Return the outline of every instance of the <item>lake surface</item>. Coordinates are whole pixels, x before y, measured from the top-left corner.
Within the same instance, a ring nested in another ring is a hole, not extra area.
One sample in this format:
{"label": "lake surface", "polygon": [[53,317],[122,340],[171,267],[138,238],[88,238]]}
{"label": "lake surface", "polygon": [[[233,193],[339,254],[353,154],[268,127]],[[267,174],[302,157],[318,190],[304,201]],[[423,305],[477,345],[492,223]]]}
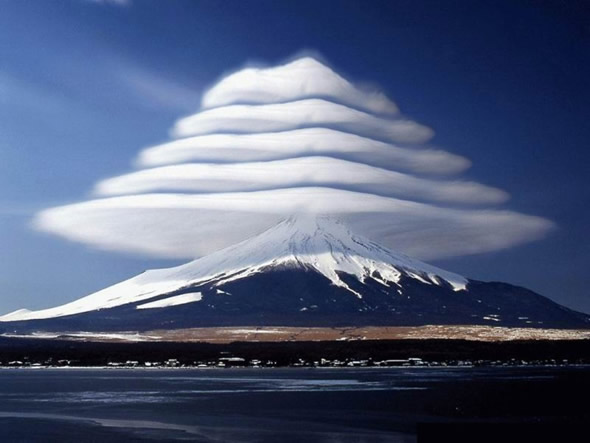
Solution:
{"label": "lake surface", "polygon": [[590,418],[590,367],[496,367],[492,368],[459,368],[237,369],[0,369],[0,441],[28,442],[179,441],[219,442],[416,442],[416,423],[435,422],[486,422],[579,423]]}

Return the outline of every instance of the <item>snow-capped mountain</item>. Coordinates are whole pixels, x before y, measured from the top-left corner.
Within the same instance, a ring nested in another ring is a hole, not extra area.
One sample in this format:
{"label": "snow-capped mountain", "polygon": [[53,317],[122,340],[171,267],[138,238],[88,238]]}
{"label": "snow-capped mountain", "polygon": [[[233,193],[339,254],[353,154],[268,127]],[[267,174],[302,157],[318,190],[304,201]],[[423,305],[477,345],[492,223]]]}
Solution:
{"label": "snow-capped mountain", "polygon": [[[65,305],[40,311],[20,310],[0,317],[0,321],[11,321],[49,318],[70,315],[145,301],[174,291],[212,281],[212,286],[218,288],[232,281],[239,280],[273,267],[299,267],[316,271],[328,279],[332,284],[345,289],[358,298],[362,298],[362,294],[353,289],[338,275],[343,272],[354,276],[362,282],[370,276],[388,286],[398,283],[402,275],[432,284],[440,285],[444,283],[453,287],[456,291],[465,289],[467,281],[464,277],[443,270],[386,249],[367,239],[354,235],[342,223],[327,217],[292,217],[261,234],[238,244],[178,267],[147,271],[135,277]],[[164,299],[159,301],[159,307],[169,306]],[[170,297],[170,305],[178,304],[176,298]],[[186,302],[198,301],[186,298]]]}
{"label": "snow-capped mountain", "polygon": [[505,284],[473,281],[387,249],[350,231],[342,222],[330,217],[291,217],[255,237],[178,267],[147,271],[135,277],[62,306],[38,311],[19,310],[0,318],[6,328],[80,330],[146,329],[230,325],[301,325],[310,326],[359,325],[480,324],[546,327],[582,327],[590,324],[587,316],[574,312],[530,291]]}

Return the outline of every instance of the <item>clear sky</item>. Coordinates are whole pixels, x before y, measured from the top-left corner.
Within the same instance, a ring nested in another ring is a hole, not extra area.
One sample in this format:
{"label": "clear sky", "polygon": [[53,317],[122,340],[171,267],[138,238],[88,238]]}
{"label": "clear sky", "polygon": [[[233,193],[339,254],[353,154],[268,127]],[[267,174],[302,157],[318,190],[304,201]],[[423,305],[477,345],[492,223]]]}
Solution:
{"label": "clear sky", "polygon": [[506,208],[551,219],[558,226],[546,239],[498,252],[437,261],[436,265],[476,279],[504,281],[525,286],[573,308],[590,312],[588,223],[590,216],[590,189],[588,185],[589,141],[590,13],[584,2],[544,2],[306,1],[182,1],[0,0],[0,313],[20,308],[38,309],[64,303],[151,268],[181,263],[99,251],[33,230],[30,219],[41,209],[86,200],[94,184],[103,178],[128,172],[135,155],[144,147],[166,141],[174,121],[198,109],[202,92],[227,72],[240,68],[247,62],[277,64],[305,50],[316,51],[350,79],[377,83],[410,117],[436,130],[434,144],[474,162],[465,177],[509,191],[511,198]]}

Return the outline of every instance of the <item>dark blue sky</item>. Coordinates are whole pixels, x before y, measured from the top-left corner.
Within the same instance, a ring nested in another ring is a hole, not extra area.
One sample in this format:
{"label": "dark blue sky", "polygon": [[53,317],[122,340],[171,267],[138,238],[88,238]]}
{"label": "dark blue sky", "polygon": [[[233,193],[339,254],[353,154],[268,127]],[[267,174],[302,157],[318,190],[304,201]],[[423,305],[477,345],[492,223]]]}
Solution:
{"label": "dark blue sky", "polygon": [[64,0],[0,1],[0,313],[21,307],[42,308],[66,302],[131,276],[147,268],[177,264],[97,251],[31,230],[30,217],[39,209],[85,199],[96,180],[128,171],[130,163],[140,148],[164,141],[175,119],[197,109],[201,92],[228,70],[235,70],[248,61],[278,63],[304,50],[314,50],[352,80],[373,82],[383,88],[406,115],[436,130],[435,144],[474,161],[466,177],[507,190],[512,196],[507,208],[552,219],[559,227],[544,240],[504,251],[434,263],[476,279],[505,281],[526,286],[573,308],[590,311],[590,243],[587,230],[590,219],[589,148],[590,9],[586,2],[498,1],[490,2],[390,1],[165,1],[135,0],[119,6],[116,1]]}

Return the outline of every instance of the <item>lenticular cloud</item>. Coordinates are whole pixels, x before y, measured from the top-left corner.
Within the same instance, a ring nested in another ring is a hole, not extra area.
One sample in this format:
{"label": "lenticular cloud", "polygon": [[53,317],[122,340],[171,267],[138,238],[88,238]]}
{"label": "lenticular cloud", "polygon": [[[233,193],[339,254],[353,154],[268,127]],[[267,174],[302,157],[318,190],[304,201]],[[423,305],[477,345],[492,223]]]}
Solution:
{"label": "lenticular cloud", "polygon": [[284,219],[298,214],[334,215],[360,233],[391,248],[423,258],[436,258],[478,253],[505,248],[543,237],[553,224],[542,218],[489,207],[506,202],[509,194],[499,189],[453,177],[470,166],[470,160],[427,145],[435,133],[429,128],[401,115],[397,107],[382,91],[361,89],[312,57],[304,57],[277,67],[244,69],[222,79],[203,95],[200,112],[179,119],[171,130],[171,141],[144,149],[136,159],[137,171],[100,181],[94,188],[95,199],[42,211],[35,217],[36,228],[99,248],[170,258],[196,258],[255,235]]}
{"label": "lenticular cloud", "polygon": [[241,70],[222,79],[205,94],[202,101],[202,108],[220,107],[237,103],[266,104],[294,101],[304,98],[314,98],[321,97],[370,112],[376,113],[395,114],[399,112],[397,106],[380,91],[371,91],[363,90],[352,84],[325,65],[310,57],[303,57],[288,64],[264,69],[250,68]]}

